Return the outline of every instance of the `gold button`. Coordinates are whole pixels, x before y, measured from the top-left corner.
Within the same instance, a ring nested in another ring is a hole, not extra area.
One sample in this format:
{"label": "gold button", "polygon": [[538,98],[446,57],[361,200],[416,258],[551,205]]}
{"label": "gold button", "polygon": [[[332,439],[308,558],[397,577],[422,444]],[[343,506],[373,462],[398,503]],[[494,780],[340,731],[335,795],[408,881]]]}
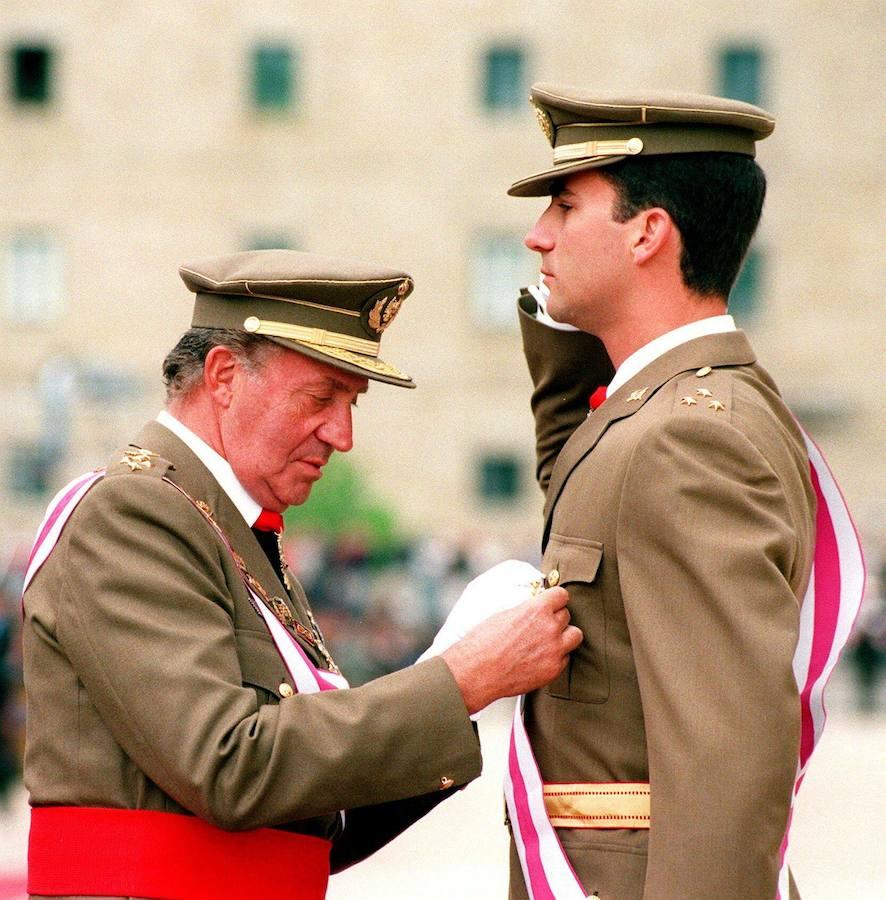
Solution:
{"label": "gold button", "polygon": [[560,578],[560,574],[557,568],[552,568],[547,577],[547,582],[550,587],[553,587],[559,584]]}
{"label": "gold button", "polygon": [[284,682],[279,685],[278,691],[281,697],[286,698],[293,696],[294,692],[292,686],[285,682]]}
{"label": "gold button", "polygon": [[452,787],[454,785],[454,781],[451,777],[443,776],[440,780],[440,790],[445,790]]}
{"label": "gold button", "polygon": [[709,366],[704,366],[696,372],[696,377],[704,377],[712,372],[712,368]]}

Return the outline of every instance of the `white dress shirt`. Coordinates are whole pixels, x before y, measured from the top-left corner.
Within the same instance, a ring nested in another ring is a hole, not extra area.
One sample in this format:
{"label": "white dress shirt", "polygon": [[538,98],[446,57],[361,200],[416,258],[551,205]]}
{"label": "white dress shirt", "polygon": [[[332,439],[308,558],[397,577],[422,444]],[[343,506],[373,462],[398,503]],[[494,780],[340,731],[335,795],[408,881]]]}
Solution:
{"label": "white dress shirt", "polygon": [[168,429],[187,445],[207,468],[243,517],[249,527],[253,526],[262,511],[262,507],[247,493],[237,478],[228,462],[204,441],[167,411],[163,410],[156,416],[156,421]]}
{"label": "white dress shirt", "polygon": [[624,384],[665,353],[688,341],[704,336],[735,331],[736,327],[732,315],[725,314],[705,318],[676,328],[654,339],[627,357],[618,368],[606,391],[609,397]]}

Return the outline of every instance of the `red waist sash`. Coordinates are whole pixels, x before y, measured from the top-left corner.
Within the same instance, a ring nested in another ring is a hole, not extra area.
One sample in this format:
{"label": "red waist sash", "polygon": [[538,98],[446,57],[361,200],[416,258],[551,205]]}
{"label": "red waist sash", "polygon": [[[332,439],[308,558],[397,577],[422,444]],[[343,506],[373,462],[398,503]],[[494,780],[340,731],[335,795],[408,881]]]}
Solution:
{"label": "red waist sash", "polygon": [[267,828],[238,832],[225,831],[195,817],[155,811],[70,807],[32,807],[28,859],[28,892],[40,895],[69,895],[125,896],[166,900],[241,900],[248,897],[260,897],[264,900],[324,900],[328,880],[331,843],[321,838]]}

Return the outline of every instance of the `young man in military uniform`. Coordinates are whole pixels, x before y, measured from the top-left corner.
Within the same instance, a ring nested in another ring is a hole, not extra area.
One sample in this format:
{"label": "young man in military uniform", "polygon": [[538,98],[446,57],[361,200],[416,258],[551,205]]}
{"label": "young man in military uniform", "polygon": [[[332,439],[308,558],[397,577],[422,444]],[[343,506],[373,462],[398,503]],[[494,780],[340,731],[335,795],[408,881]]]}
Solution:
{"label": "young man in military uniform", "polygon": [[[532,89],[532,103],[554,152],[554,165],[511,186],[512,196],[550,196],[550,203],[526,238],[526,246],[540,254],[544,285],[520,303],[524,347],[534,385],[539,481],[546,494],[543,569],[549,581],[567,587],[571,614],[585,637],[564,672],[548,686],[527,696],[523,721],[543,780],[546,811],[583,891],[603,900],[787,897],[790,878],[782,860],[801,739],[801,704],[793,667],[800,629],[800,603],[811,577],[816,507],[804,437],[744,335],[727,314],[727,298],[762,211],[766,180],[753,158],[756,142],[773,131],[773,119],[757,107],[725,99],[675,94],[614,96],[541,83]],[[532,897],[526,850],[519,840],[513,844],[511,898]]]}
{"label": "young man in military uniform", "polygon": [[212,259],[181,267],[182,278],[196,297],[192,326],[163,364],[169,395],[167,409],[101,470],[77,481],[54,502],[36,543],[25,594],[24,656],[28,703],[28,740],[24,774],[33,804],[28,886],[32,895],[315,900],[324,896],[329,873],[363,858],[480,772],[479,745],[468,716],[495,699],[541,686],[558,674],[581,635],[568,621],[563,589],[487,622],[437,658],[347,691],[314,623],[307,599],[277,550],[285,508],[305,501],[331,454],[352,448],[352,408],[371,380],[412,388],[410,377],[378,358],[379,340],[413,287],[406,273],[290,251],[259,251]]}

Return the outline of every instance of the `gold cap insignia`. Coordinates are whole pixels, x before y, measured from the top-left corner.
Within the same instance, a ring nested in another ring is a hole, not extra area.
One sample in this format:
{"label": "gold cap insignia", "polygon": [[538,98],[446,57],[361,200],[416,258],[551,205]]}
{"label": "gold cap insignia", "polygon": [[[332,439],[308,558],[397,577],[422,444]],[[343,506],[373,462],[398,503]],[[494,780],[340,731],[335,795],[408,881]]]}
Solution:
{"label": "gold cap insignia", "polygon": [[119,463],[128,465],[131,471],[144,470],[150,469],[152,465],[152,460],[157,458],[157,454],[151,451],[139,448],[133,448],[125,450]]}
{"label": "gold cap insignia", "polygon": [[398,289],[398,295],[395,297],[384,297],[377,301],[373,308],[369,313],[368,322],[371,328],[380,334],[390,325],[398,312],[404,300],[405,289],[403,290]]}
{"label": "gold cap insignia", "polygon": [[552,120],[549,114],[538,104],[533,99],[531,102],[539,124],[549,143],[553,145],[555,138],[555,133]]}

